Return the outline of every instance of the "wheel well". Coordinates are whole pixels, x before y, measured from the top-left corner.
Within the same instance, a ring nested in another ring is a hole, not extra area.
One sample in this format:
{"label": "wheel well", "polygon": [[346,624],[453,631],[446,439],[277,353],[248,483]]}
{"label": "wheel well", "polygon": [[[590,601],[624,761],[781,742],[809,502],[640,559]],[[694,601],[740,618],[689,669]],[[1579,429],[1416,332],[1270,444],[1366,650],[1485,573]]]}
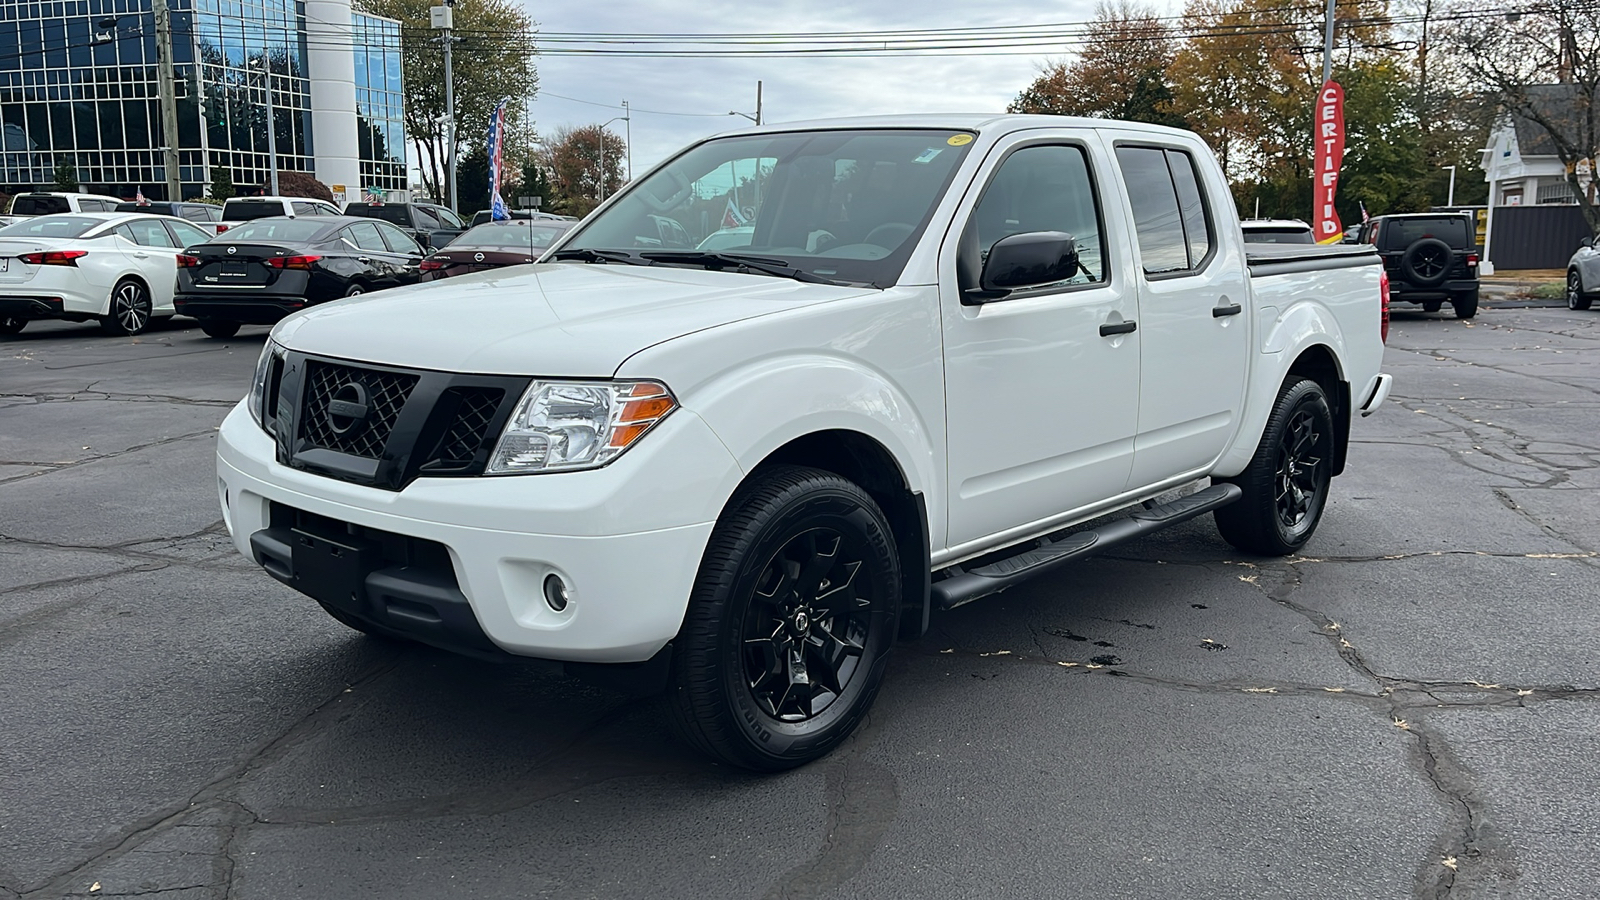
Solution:
{"label": "wheel well", "polygon": [[113,287],[113,292],[117,289],[115,288],[125,282],[131,281],[137,283],[149,294],[151,289],[148,283],[143,277],[133,274],[127,274],[122,276],[118,279]]}
{"label": "wheel well", "polygon": [[931,571],[927,515],[923,497],[911,490],[898,463],[884,446],[867,435],[847,430],[828,430],[799,437],[773,451],[757,467],[780,464],[808,466],[834,473],[855,483],[873,497],[888,518],[894,533],[902,574],[900,632],[902,638],[919,638],[927,628]]}
{"label": "wheel well", "polygon": [[1320,384],[1329,400],[1335,427],[1335,457],[1332,468],[1332,475],[1340,475],[1344,470],[1348,449],[1351,415],[1350,385],[1341,376],[1336,358],[1326,345],[1314,345],[1305,349],[1289,368],[1287,380],[1291,381],[1300,378],[1310,378]]}

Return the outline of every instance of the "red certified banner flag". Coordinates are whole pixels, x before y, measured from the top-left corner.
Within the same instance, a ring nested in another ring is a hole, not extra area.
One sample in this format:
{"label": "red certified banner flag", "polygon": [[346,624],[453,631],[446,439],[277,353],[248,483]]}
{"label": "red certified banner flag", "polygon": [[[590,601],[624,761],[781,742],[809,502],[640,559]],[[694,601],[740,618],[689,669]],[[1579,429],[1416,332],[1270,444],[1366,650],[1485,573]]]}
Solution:
{"label": "red certified banner flag", "polygon": [[1315,162],[1314,203],[1314,234],[1318,243],[1336,243],[1342,239],[1342,225],[1335,208],[1338,179],[1344,153],[1345,133],[1343,110],[1344,97],[1342,89],[1336,82],[1329,80],[1318,90],[1314,121],[1314,158]]}

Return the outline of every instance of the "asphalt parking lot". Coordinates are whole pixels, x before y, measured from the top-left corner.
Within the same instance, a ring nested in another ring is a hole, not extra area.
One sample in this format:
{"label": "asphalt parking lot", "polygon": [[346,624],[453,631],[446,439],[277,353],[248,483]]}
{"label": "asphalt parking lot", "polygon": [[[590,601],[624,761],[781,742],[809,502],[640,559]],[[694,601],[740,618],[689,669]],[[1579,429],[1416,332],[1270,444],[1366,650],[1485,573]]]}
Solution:
{"label": "asphalt parking lot", "polygon": [[533,669],[494,665],[358,636],[236,555],[219,521],[212,458],[214,428],[245,389],[266,329],[221,342],[173,325],[133,338],[103,338],[93,326],[39,323],[0,344],[0,895],[206,898],[673,897],[1009,897],[1594,898],[1600,876],[1600,418],[1600,314],[1523,304],[1486,308],[1476,322],[1398,311],[1385,364],[1398,383],[1388,407],[1357,424],[1348,470],[1306,555],[1284,560],[1239,557],[1202,518],[1007,594],[937,617],[927,639],[897,649],[886,686],[866,726],[832,757],[786,775],[758,777],[715,766],[673,742],[655,700],[627,698]]}

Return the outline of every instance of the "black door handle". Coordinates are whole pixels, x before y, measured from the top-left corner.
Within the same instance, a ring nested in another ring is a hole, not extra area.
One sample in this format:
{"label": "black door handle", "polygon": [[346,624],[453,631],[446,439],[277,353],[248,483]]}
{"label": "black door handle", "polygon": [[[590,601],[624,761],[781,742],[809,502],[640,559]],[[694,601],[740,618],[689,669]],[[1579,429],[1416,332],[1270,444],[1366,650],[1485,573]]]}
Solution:
{"label": "black door handle", "polygon": [[1214,318],[1218,318],[1240,314],[1242,311],[1242,306],[1238,303],[1222,306],[1213,307],[1212,314]]}
{"label": "black door handle", "polygon": [[1127,320],[1122,322],[1113,324],[1102,324],[1099,328],[1099,332],[1100,336],[1105,337],[1123,334],[1131,333],[1135,331],[1137,327],[1136,321],[1132,320]]}

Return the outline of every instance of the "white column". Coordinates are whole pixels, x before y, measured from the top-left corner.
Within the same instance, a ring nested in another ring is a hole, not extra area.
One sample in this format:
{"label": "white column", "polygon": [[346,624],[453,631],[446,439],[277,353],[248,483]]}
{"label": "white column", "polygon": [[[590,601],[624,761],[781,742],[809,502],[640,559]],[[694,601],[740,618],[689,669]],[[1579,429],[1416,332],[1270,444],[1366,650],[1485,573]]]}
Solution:
{"label": "white column", "polygon": [[312,120],[311,151],[315,160],[315,177],[330,186],[345,185],[346,200],[359,199],[361,189],[350,2],[346,0],[305,0],[309,89]]}

